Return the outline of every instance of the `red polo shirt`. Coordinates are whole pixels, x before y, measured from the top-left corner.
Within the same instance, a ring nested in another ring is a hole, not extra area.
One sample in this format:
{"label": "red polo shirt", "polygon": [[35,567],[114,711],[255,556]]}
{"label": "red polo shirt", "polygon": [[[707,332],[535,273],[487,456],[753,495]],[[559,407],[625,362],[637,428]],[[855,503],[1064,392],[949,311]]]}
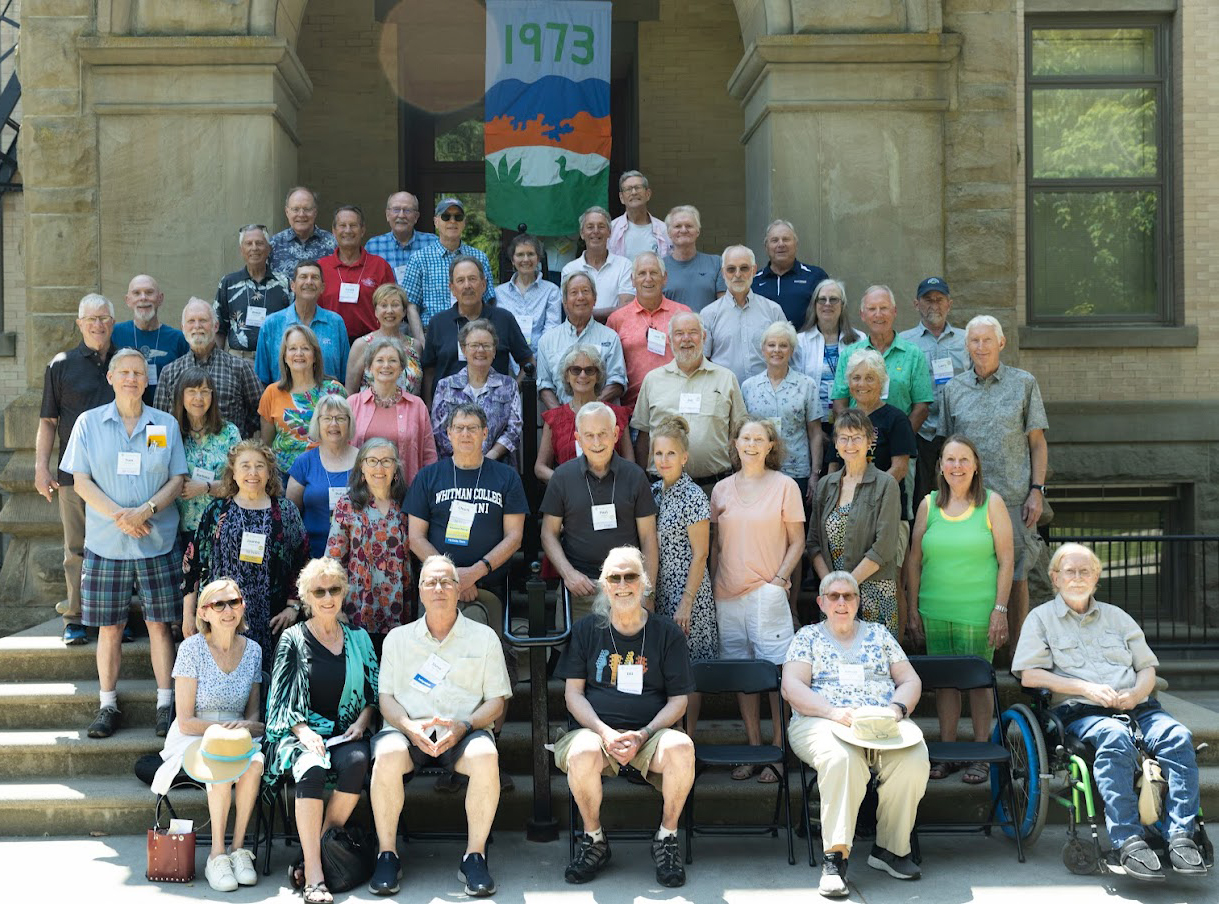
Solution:
{"label": "red polo shirt", "polygon": [[[396,282],[394,274],[387,260],[361,249],[360,259],[352,266],[340,263],[337,252],[319,260],[324,282],[324,288],[318,306],[339,314],[344,319],[350,342],[379,328],[379,324],[375,318],[372,297],[374,291],[383,284]],[[355,301],[341,301],[342,284],[357,285],[357,295]]]}
{"label": "red polo shirt", "polygon": [[[668,323],[678,313],[691,311],[688,306],[663,297],[655,311],[648,311],[642,307],[637,298],[612,313],[607,320],[607,325],[616,332],[620,339],[624,354],[628,383],[622,402],[625,407],[633,408],[643,380],[650,371],[667,363],[674,358],[668,335]],[[648,329],[654,329],[663,334],[664,354],[658,354],[648,348]]]}

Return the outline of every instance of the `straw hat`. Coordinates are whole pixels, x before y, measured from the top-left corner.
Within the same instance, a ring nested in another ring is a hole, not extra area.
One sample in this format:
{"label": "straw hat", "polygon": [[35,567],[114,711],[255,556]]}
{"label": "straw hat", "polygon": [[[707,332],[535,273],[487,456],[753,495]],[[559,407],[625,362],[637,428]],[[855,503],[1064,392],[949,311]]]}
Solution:
{"label": "straw hat", "polygon": [[246,728],[230,729],[214,723],[207,728],[202,738],[191,745],[184,754],[183,768],[191,778],[204,783],[230,782],[236,780],[247,770],[254,755],[258,750]]}
{"label": "straw hat", "polygon": [[915,745],[923,740],[922,732],[917,725],[906,719],[898,721],[894,712],[889,706],[861,706],[854,710],[851,727],[832,721],[829,727],[839,739],[852,745],[871,749],[886,750],[900,749]]}

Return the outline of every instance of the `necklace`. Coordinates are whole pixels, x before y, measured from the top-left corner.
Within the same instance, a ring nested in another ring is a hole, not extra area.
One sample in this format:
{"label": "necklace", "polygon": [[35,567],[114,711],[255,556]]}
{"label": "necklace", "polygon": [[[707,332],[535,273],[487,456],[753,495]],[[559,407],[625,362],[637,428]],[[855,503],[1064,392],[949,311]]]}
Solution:
{"label": "necklace", "polygon": [[374,387],[372,391],[375,405],[381,408],[391,408],[398,404],[402,398],[402,391],[401,387],[395,386],[394,390],[390,396],[386,397],[379,395]]}

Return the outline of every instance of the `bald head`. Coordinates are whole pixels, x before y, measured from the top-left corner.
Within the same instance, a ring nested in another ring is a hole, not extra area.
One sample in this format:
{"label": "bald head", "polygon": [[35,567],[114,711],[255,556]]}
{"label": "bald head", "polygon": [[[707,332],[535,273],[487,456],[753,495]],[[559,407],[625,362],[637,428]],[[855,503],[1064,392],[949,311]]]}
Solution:
{"label": "bald head", "polygon": [[153,330],[159,327],[158,312],[165,299],[156,280],[147,274],[140,274],[131,279],[124,301],[132,311],[136,326],[142,330]]}

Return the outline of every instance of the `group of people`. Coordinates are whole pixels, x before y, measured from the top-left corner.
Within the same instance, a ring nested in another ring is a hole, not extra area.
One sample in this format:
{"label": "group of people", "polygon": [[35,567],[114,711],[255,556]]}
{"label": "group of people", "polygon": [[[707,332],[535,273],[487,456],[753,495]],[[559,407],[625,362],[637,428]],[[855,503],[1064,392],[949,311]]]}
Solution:
{"label": "group of people", "polygon": [[[125,297],[134,319],[115,325],[113,304],[93,293],[79,302],[80,345],[49,363],[36,450],[36,489],[60,508],[65,544],[64,643],[79,644],[97,629],[100,707],[88,735],[106,738],[119,727],[117,680],[131,597],[140,597],[157,681],[157,733],[166,737],[165,764],[197,763],[213,729],[264,737],[263,750],[231,784],[240,812],[260,774],[268,781],[293,773],[304,859],[296,877],[308,902],[328,901],[317,850],[322,831],[345,822],[370,769],[381,854],[372,890],[389,894],[399,884],[394,838],[404,773],[433,762],[469,777],[470,842],[461,868],[471,895],[493,891],[483,849],[502,783],[493,743],[514,684],[515,658],[501,640],[508,562],[521,546],[528,507],[520,473],[527,466],[545,486],[539,512],[546,571],[571,601],[573,636],[559,664],[573,729],[555,745],[587,830],[567,880],[588,881],[608,860],[597,775],[632,763],[661,789],[666,805],[652,851],[662,885],[685,881],[674,830],[693,775],[692,744],[700,709],[690,661],[759,657],[783,666],[794,748],[822,775],[829,894],[845,876],[860,765],[831,722],[850,728],[855,706],[888,708],[859,721],[875,733],[914,708],[920,689],[900,644],[988,658],[1007,644],[1018,653],[1046,481],[1045,413],[1034,376],[1000,362],[1006,339],[999,321],[981,314],[959,330],[947,320],[953,300],[942,277],[925,278],[914,293],[920,326],[896,334],[897,298],[885,285],[865,289],[853,328],[844,283],[797,259],[796,230],[781,219],[767,227],[765,268],[746,245],[732,245],[717,257],[698,251],[699,213],[688,205],[651,217],[647,179],[632,170],[620,181],[621,218],[593,206],[579,218],[584,252],[564,267],[559,287],[544,279],[545,246],[529,234],[511,241],[512,278],[495,286],[485,254],[463,242],[465,204],[451,197],[435,205],[435,235],[416,231],[420,203],[406,191],[387,199],[388,233],[367,241],[360,208],[340,206],[331,233],[317,228],[318,199],[307,187],[289,192],[282,233],[248,224],[237,235],[245,267],[221,279],[214,302],[190,299],[179,331],[158,322],[164,296],[151,276],[135,276]],[[928,764],[918,742],[893,749],[872,866],[911,879],[908,834],[925,782],[962,768],[966,783],[989,780],[982,764]],[[207,875],[217,889],[253,881],[242,842],[248,807],[230,853],[214,844]],[[943,691],[936,699],[942,738],[954,740],[963,700]],[[520,385],[536,369],[542,424],[523,424]],[[761,744],[761,700],[742,694],[739,705],[749,744]],[[985,694],[969,695],[975,737],[988,738],[993,717]],[[264,664],[273,665],[265,726],[251,707]],[[819,587],[817,614],[799,610],[801,583]],[[732,777],[780,782],[781,762]],[[524,431],[541,429],[535,462],[523,461]],[[768,701],[777,740],[784,711],[777,693]],[[338,788],[322,808],[327,773]]]}

